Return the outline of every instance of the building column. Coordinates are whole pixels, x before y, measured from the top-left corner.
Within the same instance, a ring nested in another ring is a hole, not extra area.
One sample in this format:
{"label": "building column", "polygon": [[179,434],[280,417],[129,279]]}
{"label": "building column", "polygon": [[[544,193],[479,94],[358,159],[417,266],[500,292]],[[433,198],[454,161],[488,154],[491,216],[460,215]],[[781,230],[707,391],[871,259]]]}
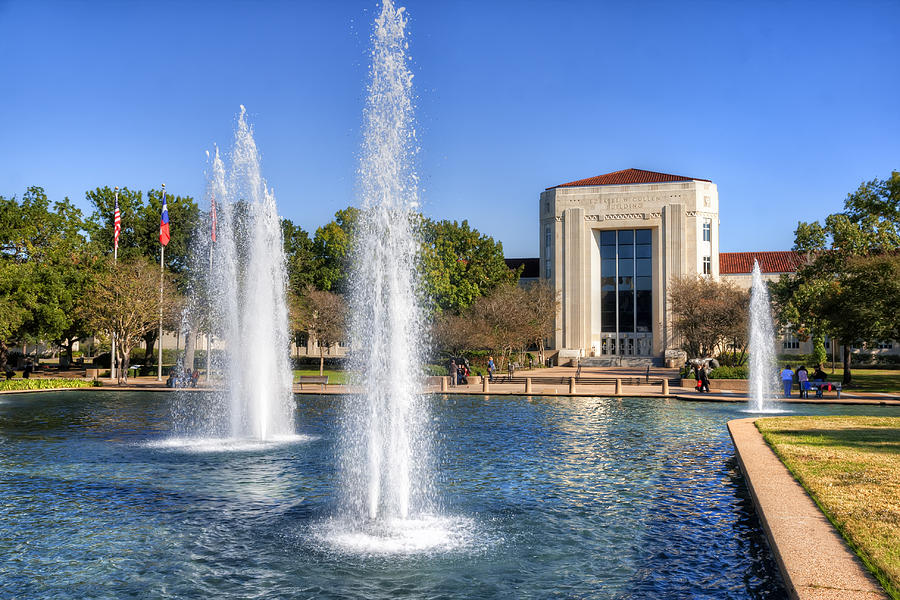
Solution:
{"label": "building column", "polygon": [[586,265],[585,244],[584,208],[567,208],[563,214],[563,237],[562,244],[563,254],[562,258],[563,294],[562,308],[563,314],[563,347],[569,349],[580,349],[584,347],[585,331],[585,300],[587,288],[585,281],[585,269]]}
{"label": "building column", "polygon": [[685,207],[682,203],[664,205],[662,212],[662,242],[663,276],[660,286],[661,302],[664,307],[663,316],[664,325],[663,332],[663,351],[675,346],[671,331],[671,313],[668,298],[668,283],[672,278],[682,276],[685,272],[685,242],[684,238],[686,223]]}

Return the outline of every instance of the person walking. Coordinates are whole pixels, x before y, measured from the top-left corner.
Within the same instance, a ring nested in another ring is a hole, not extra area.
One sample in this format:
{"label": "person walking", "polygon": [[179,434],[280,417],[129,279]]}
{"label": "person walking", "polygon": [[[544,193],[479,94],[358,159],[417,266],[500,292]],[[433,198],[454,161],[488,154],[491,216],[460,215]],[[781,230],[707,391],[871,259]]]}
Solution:
{"label": "person walking", "polygon": [[710,393],[709,380],[709,374],[710,370],[708,365],[705,365],[700,368],[700,378],[701,386],[700,391],[703,392]]}
{"label": "person walking", "polygon": [[781,377],[784,387],[784,398],[791,398],[791,391],[794,377],[794,373],[791,369],[791,365],[786,365],[781,373]]}
{"label": "person walking", "polygon": [[487,364],[488,375],[489,377],[489,382],[493,382],[493,375],[495,368],[494,358],[490,355]]}

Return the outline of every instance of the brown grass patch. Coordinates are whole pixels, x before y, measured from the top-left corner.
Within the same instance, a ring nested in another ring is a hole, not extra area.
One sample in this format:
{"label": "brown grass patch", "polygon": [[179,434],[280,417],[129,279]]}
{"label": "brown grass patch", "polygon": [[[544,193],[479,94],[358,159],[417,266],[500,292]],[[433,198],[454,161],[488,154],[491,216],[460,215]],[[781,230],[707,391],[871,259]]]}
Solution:
{"label": "brown grass patch", "polygon": [[900,600],[900,417],[878,417],[836,416],[814,417],[798,416],[759,419],[756,424],[768,443],[895,600]]}

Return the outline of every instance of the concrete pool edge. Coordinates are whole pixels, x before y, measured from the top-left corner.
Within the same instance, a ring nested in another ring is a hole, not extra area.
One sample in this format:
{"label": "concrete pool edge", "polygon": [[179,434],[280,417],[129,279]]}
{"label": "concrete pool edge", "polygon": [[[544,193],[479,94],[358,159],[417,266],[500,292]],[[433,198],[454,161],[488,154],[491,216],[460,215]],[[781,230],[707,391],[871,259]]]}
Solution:
{"label": "concrete pool edge", "polygon": [[755,425],[756,417],[728,421],[727,425],[735,448],[738,464],[745,479],[763,528],[790,597],[803,600],[858,599],[890,599],[874,577],[865,568],[840,535],[763,439]]}

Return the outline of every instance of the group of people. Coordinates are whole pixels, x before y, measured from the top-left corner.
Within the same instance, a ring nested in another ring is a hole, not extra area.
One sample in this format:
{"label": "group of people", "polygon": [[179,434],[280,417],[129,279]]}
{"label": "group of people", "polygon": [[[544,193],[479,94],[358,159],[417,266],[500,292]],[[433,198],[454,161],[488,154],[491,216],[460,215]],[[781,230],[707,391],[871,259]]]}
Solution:
{"label": "group of people", "polygon": [[709,363],[700,364],[695,362],[693,366],[696,383],[696,391],[710,393],[709,380],[709,374],[711,370]]}
{"label": "group of people", "polygon": [[196,388],[200,375],[199,369],[196,370],[186,369],[182,371],[173,370],[169,372],[168,378],[166,381],[166,386],[172,388]]}
{"label": "group of people", "polygon": [[[812,387],[811,383],[825,384],[827,377],[820,364],[815,367],[812,377],[809,375],[808,371],[804,365],[799,366],[796,371],[792,371],[790,365],[786,365],[780,374],[784,387],[784,392],[785,398],[790,398],[793,385],[795,381],[799,384],[799,393],[801,398],[808,398],[808,391]],[[816,398],[822,398],[824,385],[816,385]]]}
{"label": "group of people", "polygon": [[449,366],[450,386],[462,385],[468,385],[468,377],[470,373],[468,361],[467,359],[461,359],[458,364],[455,359],[452,359]]}

